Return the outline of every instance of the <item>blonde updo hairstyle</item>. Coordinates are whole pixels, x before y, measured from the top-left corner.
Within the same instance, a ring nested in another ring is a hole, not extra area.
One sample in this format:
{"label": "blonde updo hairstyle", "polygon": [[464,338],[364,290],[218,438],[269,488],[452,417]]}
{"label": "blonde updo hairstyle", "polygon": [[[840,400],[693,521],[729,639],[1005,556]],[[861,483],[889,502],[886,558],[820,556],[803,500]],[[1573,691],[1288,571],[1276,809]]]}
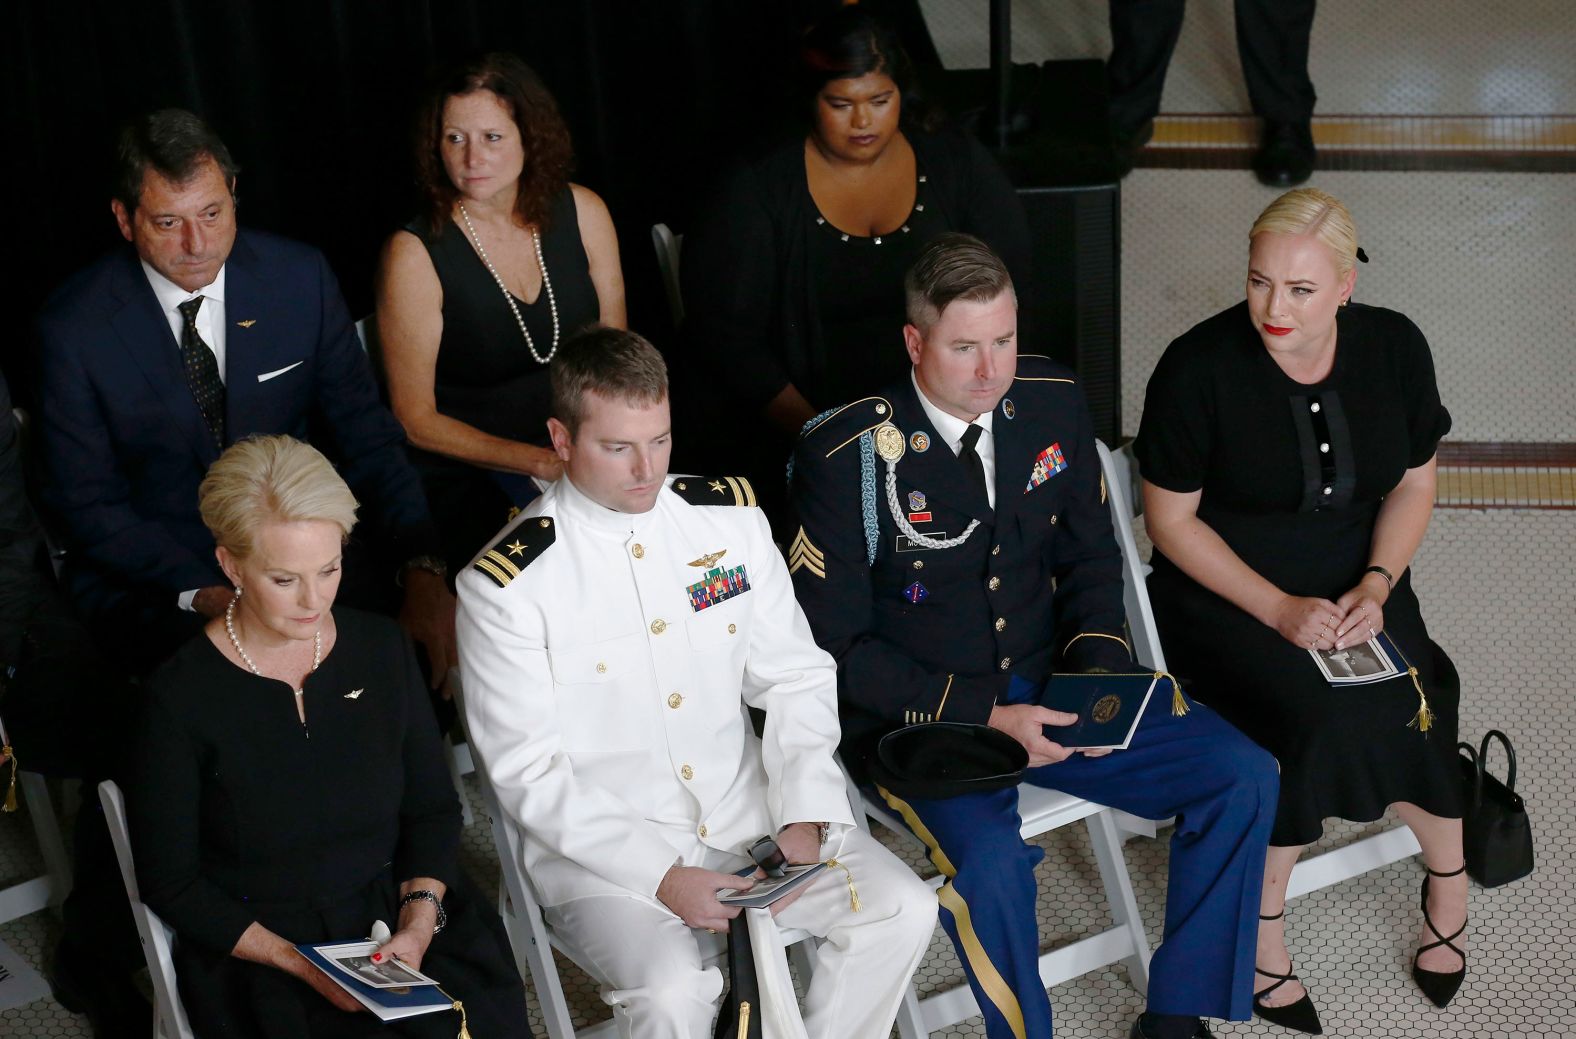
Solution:
{"label": "blonde updo hairstyle", "polygon": [[1263,210],[1248,232],[1250,241],[1261,233],[1292,235],[1313,234],[1331,250],[1338,276],[1343,278],[1356,268],[1358,247],[1357,233],[1350,212],[1340,200],[1316,188],[1299,188],[1284,193]]}
{"label": "blonde updo hairstyle", "polygon": [[357,501],[329,461],[312,446],[285,435],[250,437],[231,446],[212,465],[199,487],[199,513],[218,544],[240,560],[251,556],[257,529],[269,522],[324,521],[337,524],[346,539],[356,522]]}

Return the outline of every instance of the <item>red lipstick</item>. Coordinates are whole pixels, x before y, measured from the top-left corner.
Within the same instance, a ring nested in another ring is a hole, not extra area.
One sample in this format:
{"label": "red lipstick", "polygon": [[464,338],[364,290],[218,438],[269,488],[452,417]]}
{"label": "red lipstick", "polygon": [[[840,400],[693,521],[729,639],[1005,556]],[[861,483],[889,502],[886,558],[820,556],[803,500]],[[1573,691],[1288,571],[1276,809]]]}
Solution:
{"label": "red lipstick", "polygon": [[1284,336],[1292,333],[1295,329],[1288,327],[1282,327],[1266,324],[1261,327],[1269,334],[1277,336]]}

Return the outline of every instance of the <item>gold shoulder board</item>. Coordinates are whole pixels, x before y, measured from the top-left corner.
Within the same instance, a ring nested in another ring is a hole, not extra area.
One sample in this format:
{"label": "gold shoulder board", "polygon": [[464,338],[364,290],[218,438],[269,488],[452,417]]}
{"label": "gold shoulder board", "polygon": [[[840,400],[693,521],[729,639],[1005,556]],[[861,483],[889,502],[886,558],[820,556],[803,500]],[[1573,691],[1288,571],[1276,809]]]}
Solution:
{"label": "gold shoulder board", "polygon": [[758,506],[755,492],[747,479],[735,476],[680,476],[675,478],[669,489],[690,504],[700,506]]}
{"label": "gold shoulder board", "polygon": [[486,576],[501,588],[506,586],[549,547],[554,543],[556,527],[552,517],[532,517],[517,525],[485,552],[472,564],[474,569]]}

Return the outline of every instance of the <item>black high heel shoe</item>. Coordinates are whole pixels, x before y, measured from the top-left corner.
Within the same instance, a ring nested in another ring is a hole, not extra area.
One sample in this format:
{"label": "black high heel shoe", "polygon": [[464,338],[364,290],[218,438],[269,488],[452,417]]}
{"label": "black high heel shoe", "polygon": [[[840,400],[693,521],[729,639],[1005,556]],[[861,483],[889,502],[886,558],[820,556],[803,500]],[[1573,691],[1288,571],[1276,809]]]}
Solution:
{"label": "black high heel shoe", "polygon": [[[1256,1016],[1276,1025],[1312,1035],[1322,1035],[1322,1027],[1316,1009],[1306,988],[1303,996],[1295,1002],[1279,1006],[1266,1006],[1259,1001],[1289,981],[1301,981],[1294,973],[1278,974],[1255,967],[1255,973],[1273,979],[1274,983],[1254,993],[1253,1009]],[[1272,916],[1259,915],[1260,921],[1272,921],[1284,918],[1284,911]]]}
{"label": "black high heel shoe", "polygon": [[[1459,875],[1466,870],[1464,865],[1460,869],[1447,873],[1440,873],[1426,867],[1428,876],[1424,878],[1421,890],[1421,906],[1426,925],[1438,940],[1421,946],[1414,955],[1412,971],[1414,979],[1426,997],[1441,1009],[1448,1005],[1464,980],[1466,959],[1465,954],[1453,942],[1465,932],[1466,922],[1448,937],[1442,935],[1431,919],[1428,910],[1429,881],[1431,877],[1447,878]],[[1418,966],[1418,960],[1422,953],[1438,947],[1446,947],[1459,956],[1462,962],[1461,968],[1452,972],[1431,971]]]}

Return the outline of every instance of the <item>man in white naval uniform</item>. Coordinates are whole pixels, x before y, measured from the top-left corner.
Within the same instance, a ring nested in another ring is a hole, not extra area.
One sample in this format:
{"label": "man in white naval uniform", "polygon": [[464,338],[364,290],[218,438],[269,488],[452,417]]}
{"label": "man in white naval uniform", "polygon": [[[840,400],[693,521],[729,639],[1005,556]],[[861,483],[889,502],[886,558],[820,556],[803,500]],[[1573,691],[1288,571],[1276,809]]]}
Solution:
{"label": "man in white naval uniform", "polygon": [[[935,928],[935,897],[903,864],[853,824],[843,777],[832,757],[840,737],[833,660],[815,644],[750,486],[735,478],[667,477],[671,435],[666,372],[658,351],[634,333],[598,328],[565,343],[551,364],[555,416],[548,425],[566,475],[523,511],[458,579],[460,651],[469,731],[502,805],[524,829],[523,857],[550,924],[601,986],[623,1037],[709,1037],[723,981],[718,969],[703,966],[691,928],[724,929],[738,911],[717,901],[718,889],[749,886],[731,872],[751,863],[746,848],[771,833],[791,863],[837,858],[857,885],[858,911],[840,871],[827,871],[799,895],[776,903],[779,923],[823,936],[805,1003],[805,1026],[816,1039],[872,1039],[888,1036],[902,992]],[[744,705],[765,711],[764,736],[756,738]]]}

